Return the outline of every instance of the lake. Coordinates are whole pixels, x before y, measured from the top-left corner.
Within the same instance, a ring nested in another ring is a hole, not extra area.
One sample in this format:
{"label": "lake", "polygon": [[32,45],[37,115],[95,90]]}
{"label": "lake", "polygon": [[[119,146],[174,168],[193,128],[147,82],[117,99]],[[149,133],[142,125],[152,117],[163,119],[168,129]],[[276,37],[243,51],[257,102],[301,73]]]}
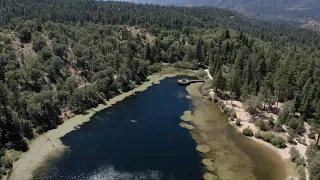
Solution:
{"label": "lake", "polygon": [[[178,76],[160,81],[162,83],[151,86],[145,91],[129,97],[113,106],[106,109],[95,114],[89,122],[83,125],[78,129],[68,134],[62,138],[62,143],[70,148],[59,158],[48,160],[47,164],[34,172],[34,179],[45,180],[152,180],[201,180],[205,170],[202,164],[202,155],[196,151],[196,142],[192,137],[190,131],[179,126],[182,121],[180,118],[184,111],[192,109],[192,100],[185,98],[188,94],[186,90],[185,86],[179,86],[177,80],[186,76]],[[229,126],[219,126],[219,128],[224,127],[226,132],[222,134],[232,140],[237,148],[250,157],[251,161],[255,167],[253,173],[257,178],[265,177],[268,179],[277,179],[277,176],[264,176],[274,172],[277,166],[274,161],[270,160],[266,156],[272,154],[251,140],[237,133],[234,129]],[[220,113],[215,113],[220,115],[218,122],[227,122],[225,116]],[[217,107],[214,111],[218,111]]]}

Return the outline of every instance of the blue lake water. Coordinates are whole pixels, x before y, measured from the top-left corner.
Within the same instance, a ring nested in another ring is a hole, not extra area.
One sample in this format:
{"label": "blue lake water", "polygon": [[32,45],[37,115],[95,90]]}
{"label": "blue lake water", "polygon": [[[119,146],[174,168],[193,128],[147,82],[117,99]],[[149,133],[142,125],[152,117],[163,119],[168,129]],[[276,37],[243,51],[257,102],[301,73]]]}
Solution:
{"label": "blue lake water", "polygon": [[66,152],[62,157],[56,160],[49,162],[48,170],[38,171],[35,174],[35,179],[58,180],[100,180],[104,179],[109,180],[161,180],[195,180],[202,179],[203,173],[203,167],[201,163],[201,156],[196,150],[196,144],[188,130],[180,127],[179,124],[181,121],[180,117],[184,111],[190,109],[191,104],[190,100],[186,98],[187,93],[185,87],[177,85],[177,81],[181,76],[170,78],[161,81],[161,85],[155,85],[142,92],[127,98],[111,107],[95,114],[90,121],[79,128],[63,137],[62,140],[65,145],[70,147],[70,151]]}
{"label": "blue lake water", "polygon": [[[178,76],[162,80],[160,84],[149,87],[146,91],[138,93],[94,115],[89,122],[83,125],[78,129],[68,134],[61,139],[64,144],[71,148],[58,158],[52,157],[45,165],[34,172],[34,180],[201,180],[205,171],[204,167],[201,162],[202,158],[201,154],[196,151],[196,142],[191,136],[190,131],[179,126],[180,118],[184,111],[193,109],[192,100],[185,98],[188,94],[185,87],[178,85],[177,80],[186,76]],[[209,112],[213,128],[209,140],[216,145],[216,149],[210,152],[228,160],[215,166],[232,164],[236,169],[228,169],[229,171],[243,173],[246,166],[240,164],[245,164],[254,167],[251,173],[259,180],[274,180],[285,179],[285,170],[281,158],[269,149],[251,140],[237,132],[228,122],[226,115],[220,112],[217,106],[207,101],[203,101],[202,96],[193,102],[201,102],[201,107]],[[228,177],[221,176],[218,172],[219,178],[223,179]],[[245,163],[243,156],[249,157]]]}

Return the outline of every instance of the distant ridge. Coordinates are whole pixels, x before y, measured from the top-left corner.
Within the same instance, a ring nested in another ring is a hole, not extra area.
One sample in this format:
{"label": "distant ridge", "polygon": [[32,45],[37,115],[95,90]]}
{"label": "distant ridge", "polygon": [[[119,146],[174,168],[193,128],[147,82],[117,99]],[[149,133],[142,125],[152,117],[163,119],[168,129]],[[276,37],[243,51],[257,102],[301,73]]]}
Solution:
{"label": "distant ridge", "polygon": [[145,3],[165,5],[174,5],[190,7],[197,6],[213,6],[215,7],[229,9],[237,11],[249,16],[267,20],[284,20],[289,21],[293,20],[302,22],[309,18],[317,19],[320,20],[320,0],[196,0],[198,1],[190,0],[125,0],[126,2]]}

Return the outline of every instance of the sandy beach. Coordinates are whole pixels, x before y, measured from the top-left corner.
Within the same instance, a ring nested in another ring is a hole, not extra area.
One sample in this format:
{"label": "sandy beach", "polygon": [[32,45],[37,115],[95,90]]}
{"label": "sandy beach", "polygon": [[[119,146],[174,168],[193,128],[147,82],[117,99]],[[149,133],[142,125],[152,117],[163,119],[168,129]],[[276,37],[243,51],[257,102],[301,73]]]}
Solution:
{"label": "sandy beach", "polygon": [[[38,168],[45,163],[48,158],[57,158],[65,152],[69,148],[62,144],[60,138],[74,130],[84,123],[90,121],[90,118],[97,112],[109,107],[138,92],[142,92],[154,84],[160,83],[160,80],[182,74],[187,75],[195,75],[194,71],[176,71],[168,70],[163,72],[152,75],[148,77],[149,81],[144,83],[132,90],[119,95],[109,100],[105,105],[101,105],[88,111],[88,114],[84,115],[77,115],[67,120],[56,129],[47,132],[37,137],[30,145],[29,151],[21,155],[20,159],[13,164],[12,173],[9,179],[12,180],[25,180],[32,179],[32,173]],[[216,178],[216,176],[211,172],[216,172],[226,179],[256,179],[252,174],[253,167],[249,164],[243,162],[250,161],[248,157],[239,151],[235,150],[233,153],[221,151],[221,158],[223,153],[230,153],[230,157],[237,157],[241,156],[242,161],[225,161],[224,159],[219,159],[219,155],[215,154],[216,158],[214,162],[210,157],[212,156],[211,149],[217,148],[217,146],[227,146],[234,147],[230,143],[222,144],[210,140],[210,131],[212,131],[212,127],[208,126],[208,122],[199,120],[199,117],[213,113],[203,108],[204,109],[199,108],[194,114],[188,111],[181,117],[185,122],[180,123],[181,127],[189,129],[191,132],[202,131],[202,133],[192,133],[198,144],[197,150],[205,154],[205,158],[202,163],[210,170],[204,174],[204,178],[208,180]],[[250,122],[251,117],[249,113],[245,112],[242,102],[232,101],[232,105],[229,100],[223,102],[228,106],[233,107],[236,111],[237,115],[242,121],[242,127],[235,126],[238,131],[242,132],[243,128],[250,126],[255,133],[258,129],[254,124]],[[279,149],[270,144],[255,138],[250,138],[253,140],[269,148],[280,156],[286,164],[293,165],[288,162],[290,145],[284,149]],[[207,106],[212,102],[203,102],[204,100],[198,89],[202,83],[197,83],[186,88],[189,93],[188,98],[197,98],[203,103]],[[237,170],[230,174],[230,171],[226,171],[226,169],[241,167],[242,166],[246,166],[246,172],[241,172],[241,176]],[[306,150],[306,146],[299,144],[296,146],[303,155]],[[288,177],[295,177],[298,175],[291,169],[287,170]],[[209,93],[213,96],[214,93],[212,89]],[[211,75],[208,78],[213,79]],[[220,140],[226,142],[228,140]],[[208,70],[205,71],[209,74]]]}
{"label": "sandy beach", "polygon": [[[288,166],[287,172],[291,172],[288,175],[287,179],[299,179],[297,172],[295,172],[296,170],[292,171],[292,167],[296,166],[295,165],[294,163],[290,162],[290,148],[295,147],[306,160],[307,158],[305,154],[308,146],[304,145],[305,144],[298,143],[294,145],[287,143],[287,147],[282,149],[276,147],[271,144],[264,141],[260,139],[258,139],[254,137],[247,137],[269,148],[280,156],[282,159]],[[244,128],[249,127],[252,129],[253,133],[259,132],[259,128],[251,121],[252,117],[248,112],[246,112],[242,102],[236,101],[233,100],[231,105],[231,101],[223,101],[227,107],[236,109],[235,110],[237,115],[237,118],[241,119],[241,126],[236,126],[235,121],[234,122],[230,121],[230,124],[234,125],[235,128],[240,132],[242,132]],[[302,137],[306,138],[306,143],[309,145],[312,141],[312,140],[308,138],[307,134],[304,134]],[[264,116],[268,117],[272,116],[275,120],[279,117],[278,116],[274,114],[269,113]],[[276,133],[282,136],[286,139],[289,135],[287,132],[285,133]],[[306,169],[306,175],[308,180],[308,172]],[[308,127],[309,125],[305,123],[305,127]]]}
{"label": "sandy beach", "polygon": [[[290,161],[290,154],[289,152],[291,147],[295,147],[305,159],[307,158],[305,154],[306,151],[308,146],[299,143],[296,145],[292,145],[287,143],[287,147],[282,149],[276,147],[271,144],[264,141],[263,140],[252,137],[247,137],[249,138],[256,142],[261,144],[267,147],[279,155],[285,163],[286,164],[287,174],[287,179],[299,179],[296,169],[291,169],[295,167],[295,164]],[[251,121],[253,117],[249,113],[245,111],[245,108],[242,102],[233,100],[222,100],[222,102],[227,106],[225,107],[233,108],[235,111],[237,116],[241,121],[241,126],[236,126],[235,122],[229,121],[238,131],[242,133],[243,129],[247,127],[250,127],[254,133],[258,132],[259,128]],[[278,117],[278,116],[274,114],[265,112],[263,112],[265,117],[273,117],[276,121]],[[304,134],[303,137],[306,138],[306,142],[309,146],[312,140],[308,138],[307,134]],[[210,95],[212,99],[215,94],[213,89],[209,89],[209,95]],[[210,70],[205,70],[210,80],[213,80],[213,78],[209,71]],[[281,135],[286,138],[289,136],[288,133],[278,133]],[[305,124],[305,128],[309,130],[310,127],[306,122]],[[306,169],[306,175],[308,180],[308,172]],[[280,110],[283,104],[279,103]]]}
{"label": "sandy beach", "polygon": [[[188,85],[187,90],[192,101],[193,105],[193,111],[185,111],[181,118],[184,122],[182,127],[189,129],[198,146],[196,148],[203,156],[202,162],[206,168],[203,178],[206,180],[222,179],[227,180],[239,180],[248,179],[252,180],[259,179],[254,175],[255,166],[250,157],[236,146],[231,138],[230,138],[226,129],[228,122],[223,120],[218,120],[221,118],[228,118],[222,113],[221,113],[215,104],[203,98],[199,90],[202,83],[197,83]],[[270,159],[279,166],[273,175],[274,179],[285,177],[285,168],[279,156],[267,148],[260,148],[258,149],[263,150]],[[255,147],[259,146],[255,142],[251,142],[256,146]],[[185,124],[192,125],[191,129]]]}
{"label": "sandy beach", "polygon": [[63,145],[60,139],[67,134],[76,129],[81,125],[86,122],[90,121],[90,119],[95,113],[112,106],[113,105],[129,96],[133,95],[137,92],[141,92],[145,90],[154,84],[160,83],[160,80],[164,79],[168,77],[173,77],[179,75],[191,75],[195,73],[192,71],[180,71],[176,70],[166,69],[165,71],[148,76],[149,81],[146,82],[130,91],[121,94],[107,101],[105,105],[99,105],[98,107],[88,110],[88,114],[84,115],[77,115],[69,119],[65,120],[65,122],[56,129],[47,132],[35,138],[29,146],[29,150],[25,153],[23,153],[17,161],[13,163],[12,173],[9,179],[12,180],[27,180],[32,179],[32,173],[39,167],[46,162],[47,158],[57,158],[69,148]]}

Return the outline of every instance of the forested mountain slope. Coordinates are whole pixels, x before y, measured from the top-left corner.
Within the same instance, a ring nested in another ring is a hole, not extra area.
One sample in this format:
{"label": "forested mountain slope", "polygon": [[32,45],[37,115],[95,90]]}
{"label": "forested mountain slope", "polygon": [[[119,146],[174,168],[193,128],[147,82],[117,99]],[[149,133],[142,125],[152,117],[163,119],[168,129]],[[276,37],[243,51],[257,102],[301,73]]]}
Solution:
{"label": "forested mountain slope", "polygon": [[4,25],[10,22],[13,17],[24,17],[28,19],[36,18],[43,22],[50,20],[57,22],[79,22],[90,21],[96,23],[105,23],[117,25],[128,25],[133,26],[135,25],[145,27],[154,31],[161,28],[181,30],[188,27],[209,28],[220,26],[220,27],[227,27],[248,33],[255,37],[258,37],[264,40],[271,41],[277,41],[280,39],[284,42],[288,41],[298,43],[306,43],[319,44],[319,33],[296,28],[285,24],[273,24],[250,19],[238,13],[226,10],[208,7],[198,7],[194,8],[178,7],[167,7],[155,5],[145,5],[128,3],[114,2],[107,2],[88,0],[76,0],[72,1],[62,0],[50,1],[37,0],[1,0],[0,2],[3,6],[0,7],[0,24]]}
{"label": "forested mountain slope", "polygon": [[173,5],[193,7],[200,6],[209,6],[233,10],[240,12],[251,17],[267,20],[277,20],[296,21],[303,22],[308,18],[312,18],[316,20],[320,20],[320,2],[317,0],[196,0],[198,1],[190,0],[124,0],[128,2],[143,3],[148,3],[166,5]]}
{"label": "forested mountain slope", "polygon": [[[135,84],[145,80],[147,73],[148,62],[144,58],[144,45],[142,40],[133,37],[125,27],[118,27],[87,24],[83,27],[77,26],[70,26],[48,22],[41,25],[35,21],[17,21],[12,30],[0,30],[0,83],[1,131],[1,140],[0,147],[14,148],[25,150],[27,145],[23,143],[22,137],[32,138],[32,127],[41,132],[57,127],[62,121],[61,117],[70,111],[79,112],[94,106],[119,93],[131,89]],[[18,32],[13,30],[19,28]]]}
{"label": "forested mountain slope", "polygon": [[[303,125],[306,121],[313,125],[313,133],[319,133],[320,115],[320,38],[319,33],[278,24],[265,23],[253,20],[234,12],[212,8],[198,8],[164,7],[153,5],[138,5],[130,3],[110,2],[99,2],[83,0],[1,0],[0,13],[0,123],[0,157],[7,149],[28,150],[28,142],[37,134],[56,127],[63,122],[63,118],[70,113],[80,113],[124,91],[128,91],[145,80],[147,75],[161,69],[160,62],[173,63],[174,67],[196,69],[198,63],[210,64],[210,70],[215,79],[212,83],[218,89],[231,92],[234,98],[242,100],[258,99],[259,103],[273,105],[277,102],[291,101],[293,106],[287,109],[279,118],[278,125],[286,124],[296,135],[306,132]],[[11,163],[1,156],[0,168],[9,168]],[[317,177],[318,169],[312,169],[311,177]],[[295,112],[302,116],[294,116]]]}
{"label": "forested mountain slope", "polygon": [[292,20],[303,21],[307,18],[311,18],[320,19],[320,2],[317,0],[262,0],[258,1],[254,0],[200,0],[198,1],[186,0],[181,4],[185,5],[202,6],[214,6],[216,7],[230,9],[242,12],[250,15],[254,17],[258,17],[262,19],[283,20]]}

